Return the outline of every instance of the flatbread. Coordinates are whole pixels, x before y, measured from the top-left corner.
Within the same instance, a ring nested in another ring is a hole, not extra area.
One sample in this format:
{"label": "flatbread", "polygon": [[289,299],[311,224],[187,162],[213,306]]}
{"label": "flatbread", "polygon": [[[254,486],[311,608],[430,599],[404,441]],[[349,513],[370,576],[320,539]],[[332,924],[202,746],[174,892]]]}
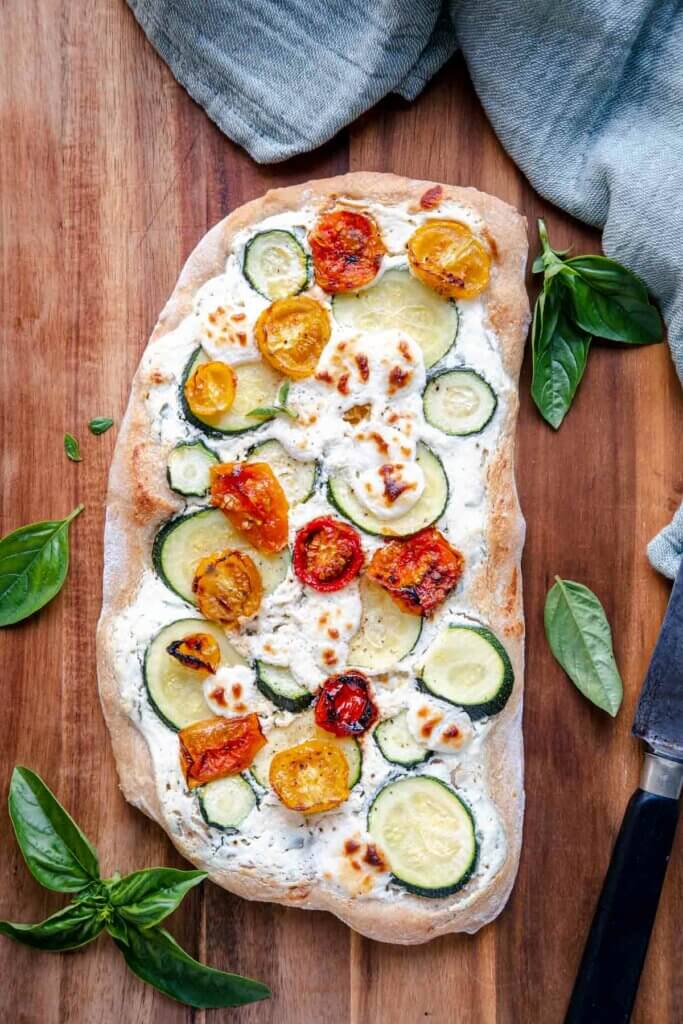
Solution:
{"label": "flatbread", "polygon": [[381,897],[356,892],[321,874],[296,879],[278,878],[263,865],[230,866],[206,840],[207,827],[196,814],[188,818],[181,793],[177,797],[154,763],[158,752],[154,735],[141,727],[140,653],[122,660],[120,643],[121,623],[136,598],[143,576],[152,572],[151,551],[158,526],[184,508],[184,502],[170,490],[166,478],[166,459],[172,444],[154,428],[156,393],[178,385],[166,368],[163,353],[173,345],[174,333],[192,312],[196,294],[206,282],[222,273],[235,239],[267,218],[305,208],[321,211],[347,201],[359,208],[368,203],[420,210],[420,198],[436,184],[377,173],[355,173],[271,191],[234,211],[209,231],[190,256],[154,330],[134,381],[111,467],[107,503],[103,605],[97,633],[99,690],[125,798],[164,828],[179,851],[218,884],[243,897],[332,912],[363,935],[392,943],[418,943],[449,932],[474,932],[497,916],[507,900],[517,871],[522,835],[523,803],[523,752],[521,731],[524,633],[520,560],[524,531],[513,474],[514,433],[518,406],[516,388],[530,314],[523,281],[527,249],[525,220],[503,201],[470,188],[441,185],[441,209],[455,203],[478,217],[494,258],[491,280],[484,296],[487,337],[499,355],[501,369],[511,385],[499,407],[495,448],[487,456],[485,553],[468,583],[469,604],[504,643],[515,671],[515,687],[505,709],[489,723],[478,766],[484,780],[480,787],[498,816],[505,846],[504,855],[482,885],[475,878],[457,894],[437,900],[413,895],[391,883]]}

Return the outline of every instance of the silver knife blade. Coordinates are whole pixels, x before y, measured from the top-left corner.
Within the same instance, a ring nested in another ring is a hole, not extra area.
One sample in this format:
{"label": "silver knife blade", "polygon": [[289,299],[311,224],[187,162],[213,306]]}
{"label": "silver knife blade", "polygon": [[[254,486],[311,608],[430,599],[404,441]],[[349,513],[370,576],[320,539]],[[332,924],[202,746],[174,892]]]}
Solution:
{"label": "silver knife blade", "polygon": [[656,752],[677,759],[683,759],[683,561],[676,577],[665,616],[640,695],[632,733],[643,740]]}

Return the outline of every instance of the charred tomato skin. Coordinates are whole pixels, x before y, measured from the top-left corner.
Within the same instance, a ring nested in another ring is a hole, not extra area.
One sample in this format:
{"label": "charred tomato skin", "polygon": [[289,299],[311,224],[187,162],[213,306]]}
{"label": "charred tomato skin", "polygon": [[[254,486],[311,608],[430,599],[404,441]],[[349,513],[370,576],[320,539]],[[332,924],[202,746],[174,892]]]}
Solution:
{"label": "charred tomato skin", "polygon": [[326,293],[354,291],[370,283],[379,271],[383,255],[386,251],[376,222],[366,214],[348,210],[338,210],[321,215],[309,236],[316,282]]}
{"label": "charred tomato skin", "polygon": [[315,709],[315,721],[319,727],[339,737],[353,737],[363,734],[374,724],[378,716],[378,710],[372,699],[368,677],[358,671],[350,671],[335,675],[327,679],[320,690]]}
{"label": "charred tomato skin", "polygon": [[363,565],[364,558],[359,534],[352,526],[328,516],[323,516],[312,520],[299,530],[294,541],[293,562],[294,572],[303,583],[320,592],[332,592],[342,589],[358,575]]}
{"label": "charred tomato skin", "polygon": [[188,787],[192,789],[211,781],[241,772],[250,766],[256,754],[266,743],[258,717],[254,712],[244,716],[228,718],[220,716],[191,724],[178,732],[180,747],[180,762]]}
{"label": "charred tomato skin", "polygon": [[464,559],[460,551],[454,548],[438,529],[430,527],[409,538],[392,541],[376,551],[367,569],[367,577],[385,589],[400,608],[410,614],[431,616],[444,601],[460,580],[464,567]]}

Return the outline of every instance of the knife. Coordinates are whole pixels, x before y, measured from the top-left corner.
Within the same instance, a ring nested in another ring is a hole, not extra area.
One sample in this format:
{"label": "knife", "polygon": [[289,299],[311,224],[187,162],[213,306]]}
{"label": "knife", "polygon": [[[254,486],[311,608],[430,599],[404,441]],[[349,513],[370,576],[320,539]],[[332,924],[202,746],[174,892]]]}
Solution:
{"label": "knife", "polygon": [[675,580],[668,607],[637,706],[633,734],[647,745],[639,786],[629,801],[594,915],[564,1024],[628,1024],[631,1014],[675,834],[683,776],[683,561]]}

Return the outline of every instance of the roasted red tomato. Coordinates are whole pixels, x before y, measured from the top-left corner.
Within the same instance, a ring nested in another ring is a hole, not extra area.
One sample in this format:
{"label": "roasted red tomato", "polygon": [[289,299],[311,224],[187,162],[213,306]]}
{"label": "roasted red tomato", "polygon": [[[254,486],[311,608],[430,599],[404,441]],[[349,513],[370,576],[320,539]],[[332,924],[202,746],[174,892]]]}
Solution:
{"label": "roasted red tomato", "polygon": [[351,671],[333,676],[326,680],[319,694],[315,710],[315,721],[319,727],[339,737],[356,736],[365,732],[377,720],[378,711],[369,693],[369,680],[362,672],[351,670]]}
{"label": "roasted red tomato", "polygon": [[437,529],[430,527],[405,540],[394,540],[375,552],[367,570],[368,577],[385,589],[396,603],[405,611],[417,615],[424,614],[430,617],[456,585],[463,572],[464,558]]}
{"label": "roasted red tomato", "polygon": [[194,723],[179,732],[181,765],[190,789],[211,781],[243,771],[250,766],[256,754],[266,743],[260,727],[258,716],[254,712],[244,716],[227,718],[220,716]]}
{"label": "roasted red tomato", "polygon": [[324,515],[309,522],[296,535],[293,557],[294,572],[302,582],[321,592],[331,592],[341,589],[355,578],[362,568],[363,554],[359,535],[353,527]]}
{"label": "roasted red tomato", "polygon": [[376,221],[364,214],[343,210],[321,215],[309,236],[316,282],[323,290],[329,293],[354,291],[370,283],[378,273],[385,250]]}
{"label": "roasted red tomato", "polygon": [[288,502],[281,485],[268,464],[235,462],[213,465],[210,470],[211,488],[211,503],[222,510],[236,529],[240,531],[258,551],[267,554],[279,552],[286,546],[288,537]]}

